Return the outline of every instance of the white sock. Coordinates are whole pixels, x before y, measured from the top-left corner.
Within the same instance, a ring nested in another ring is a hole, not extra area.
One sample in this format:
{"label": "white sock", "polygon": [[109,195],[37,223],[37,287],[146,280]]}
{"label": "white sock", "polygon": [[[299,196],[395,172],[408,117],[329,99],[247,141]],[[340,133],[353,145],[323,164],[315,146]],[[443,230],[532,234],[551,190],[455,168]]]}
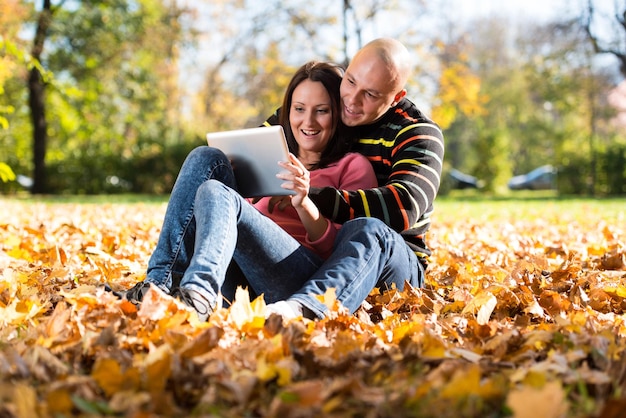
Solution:
{"label": "white sock", "polygon": [[302,306],[298,302],[292,301],[279,301],[274,303],[273,303],[266,306],[266,310],[265,317],[267,318],[273,313],[277,314],[283,317],[283,319],[289,320],[290,319],[294,319],[302,316]]}

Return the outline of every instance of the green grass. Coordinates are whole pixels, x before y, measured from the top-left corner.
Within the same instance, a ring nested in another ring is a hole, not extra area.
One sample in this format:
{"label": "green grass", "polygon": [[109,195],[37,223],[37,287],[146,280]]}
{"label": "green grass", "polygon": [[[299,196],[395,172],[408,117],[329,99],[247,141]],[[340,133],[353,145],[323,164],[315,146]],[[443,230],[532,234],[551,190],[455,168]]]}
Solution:
{"label": "green grass", "polygon": [[[599,217],[609,222],[626,222],[626,198],[598,198],[559,196],[552,191],[522,192],[491,196],[471,191],[455,191],[449,195],[438,197],[435,203],[435,217],[447,219],[460,216],[475,220],[513,219],[542,217],[548,215],[552,217],[565,212],[576,219],[582,219],[587,216]],[[170,195],[149,195],[127,194],[105,195],[56,195],[34,196],[27,194],[0,196],[0,205],[3,200],[10,201],[57,204],[67,203],[82,204],[154,204],[158,205],[167,203]]]}
{"label": "green grass", "polygon": [[167,203],[170,195],[155,195],[133,194],[92,195],[32,195],[24,193],[22,194],[14,195],[0,196],[0,200],[24,202],[40,203],[61,204],[73,203],[74,204],[133,204],[137,203],[148,204],[158,204]]}
{"label": "green grass", "polygon": [[531,219],[541,217],[557,217],[561,215],[567,215],[571,218],[580,219],[587,217],[606,220],[608,222],[616,222],[622,225],[626,222],[626,198],[595,198],[575,196],[559,196],[553,192],[520,192],[506,195],[491,196],[472,193],[455,193],[448,196],[440,196],[435,203],[435,217],[448,218],[461,216],[476,219],[492,220],[499,219]]}

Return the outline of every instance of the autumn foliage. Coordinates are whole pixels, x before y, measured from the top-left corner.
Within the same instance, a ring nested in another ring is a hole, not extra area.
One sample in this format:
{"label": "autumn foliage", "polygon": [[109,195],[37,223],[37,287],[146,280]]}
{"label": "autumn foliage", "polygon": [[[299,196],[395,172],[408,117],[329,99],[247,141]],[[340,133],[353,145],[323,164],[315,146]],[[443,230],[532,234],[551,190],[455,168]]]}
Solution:
{"label": "autumn foliage", "polygon": [[179,302],[155,290],[150,292],[139,309],[103,290],[104,282],[123,289],[143,279],[147,260],[157,238],[165,206],[133,204],[106,205],[42,204],[3,200],[0,204],[0,417],[127,416],[131,417],[186,416],[331,417],[619,417],[626,408],[626,315],[626,240],[624,223],[606,222],[601,215],[588,214],[580,220],[558,212],[535,218],[469,219],[463,216],[436,219],[429,241],[434,251],[425,288],[373,293],[356,315],[346,315],[331,293],[322,297],[333,313],[322,321],[297,320],[285,324],[277,315],[265,320],[263,300],[250,300],[246,291],[240,290],[232,308],[219,310],[203,324]]}

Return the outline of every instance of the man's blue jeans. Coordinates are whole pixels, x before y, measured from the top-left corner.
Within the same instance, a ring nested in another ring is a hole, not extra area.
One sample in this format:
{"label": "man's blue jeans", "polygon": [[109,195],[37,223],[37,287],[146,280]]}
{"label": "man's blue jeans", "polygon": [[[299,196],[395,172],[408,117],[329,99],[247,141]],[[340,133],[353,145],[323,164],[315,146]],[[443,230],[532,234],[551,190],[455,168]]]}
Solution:
{"label": "man's blue jeans", "polygon": [[263,294],[267,303],[288,299],[297,301],[321,318],[328,309],[314,296],[323,294],[327,289],[335,288],[338,300],[352,312],[356,311],[374,287],[389,288],[394,286],[402,290],[405,280],[417,287],[423,286],[423,268],[400,235],[375,218],[358,218],[345,223],[337,236],[332,256],[325,261],[299,243],[272,221],[261,214],[234,191],[236,186],[232,169],[226,156],[218,150],[202,145],[191,152],[182,167],[170,197],[158,243],[149,261],[146,281],[156,285],[169,294],[176,285],[201,292],[211,300],[216,300],[220,292],[227,301],[232,301],[236,286],[247,286],[253,296]]}

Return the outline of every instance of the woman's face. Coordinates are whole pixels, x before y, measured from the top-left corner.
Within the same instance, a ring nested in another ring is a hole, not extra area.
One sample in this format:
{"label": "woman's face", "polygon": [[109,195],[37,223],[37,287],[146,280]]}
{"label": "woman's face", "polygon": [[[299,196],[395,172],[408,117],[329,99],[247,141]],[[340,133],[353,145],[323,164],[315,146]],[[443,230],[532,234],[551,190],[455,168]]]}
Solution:
{"label": "woman's face", "polygon": [[307,153],[321,153],[326,147],[333,133],[333,127],[331,105],[331,99],[325,87],[321,82],[313,81],[308,79],[301,82],[293,92],[289,120],[290,125],[296,141],[299,147],[299,153],[298,157],[305,157]]}

